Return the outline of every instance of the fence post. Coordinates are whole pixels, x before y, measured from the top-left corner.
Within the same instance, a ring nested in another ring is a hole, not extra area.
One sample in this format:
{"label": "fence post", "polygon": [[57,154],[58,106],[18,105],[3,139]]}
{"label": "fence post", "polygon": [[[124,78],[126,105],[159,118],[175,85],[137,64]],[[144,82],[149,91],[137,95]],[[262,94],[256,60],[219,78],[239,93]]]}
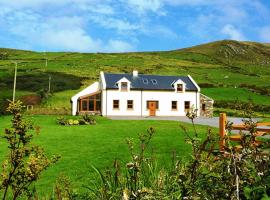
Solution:
{"label": "fence post", "polygon": [[219,120],[219,127],[220,141],[219,148],[220,146],[220,151],[224,151],[225,141],[226,129],[225,131],[226,125],[226,120],[227,122],[226,115],[225,113],[220,113]]}

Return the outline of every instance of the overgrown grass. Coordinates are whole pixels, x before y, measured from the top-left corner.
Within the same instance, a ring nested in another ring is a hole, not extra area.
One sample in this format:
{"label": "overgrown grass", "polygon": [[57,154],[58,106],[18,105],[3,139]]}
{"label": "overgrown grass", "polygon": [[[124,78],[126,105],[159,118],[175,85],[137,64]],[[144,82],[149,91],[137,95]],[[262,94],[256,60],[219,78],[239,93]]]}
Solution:
{"label": "overgrown grass", "polygon": [[[43,147],[49,155],[54,154],[59,154],[63,157],[56,165],[46,171],[36,186],[40,194],[47,195],[52,189],[53,184],[60,173],[63,173],[70,177],[72,182],[76,188],[80,188],[90,180],[92,176],[92,165],[102,169],[113,164],[113,160],[116,158],[125,163],[129,161],[128,148],[125,142],[126,138],[137,138],[138,134],[146,131],[149,127],[153,127],[156,132],[155,136],[152,141],[150,148],[159,161],[164,167],[168,166],[171,161],[172,152],[175,152],[179,157],[179,159],[188,159],[191,148],[185,142],[185,137],[183,131],[179,126],[180,122],[170,121],[157,121],[153,120],[137,121],[115,121],[100,117],[97,118],[97,125],[87,126],[60,126],[56,124],[56,120],[57,116],[27,116],[27,118],[32,120],[37,125],[41,126],[41,134],[34,136],[33,142]],[[10,116],[0,116],[0,131],[3,132],[4,128],[10,126]],[[2,140],[0,140],[0,158],[1,162],[6,154],[6,147]],[[201,138],[205,136],[207,127],[196,125]],[[191,124],[184,124],[188,129],[192,129]]]}

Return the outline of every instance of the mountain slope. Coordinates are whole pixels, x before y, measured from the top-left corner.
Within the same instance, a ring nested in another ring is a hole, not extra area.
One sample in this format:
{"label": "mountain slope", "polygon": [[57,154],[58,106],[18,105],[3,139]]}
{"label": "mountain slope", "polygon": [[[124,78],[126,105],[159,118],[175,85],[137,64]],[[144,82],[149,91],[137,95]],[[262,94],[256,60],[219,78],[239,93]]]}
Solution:
{"label": "mountain slope", "polygon": [[206,44],[196,46],[188,48],[178,50],[178,52],[197,53],[203,54],[216,59],[217,60],[227,64],[231,64],[254,65],[254,64],[259,65],[270,65],[270,45],[261,43],[251,42],[242,42],[230,40],[225,40],[221,41],[218,41]]}

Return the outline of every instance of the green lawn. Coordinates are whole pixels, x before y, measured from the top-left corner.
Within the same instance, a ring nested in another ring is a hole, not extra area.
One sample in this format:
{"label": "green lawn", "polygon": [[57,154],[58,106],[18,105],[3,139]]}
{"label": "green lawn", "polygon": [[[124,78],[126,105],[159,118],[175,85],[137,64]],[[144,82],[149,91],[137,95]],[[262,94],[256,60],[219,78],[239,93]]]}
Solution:
{"label": "green lawn", "polygon": [[[125,142],[125,138],[132,138],[137,139],[137,134],[145,131],[150,127],[154,127],[156,131],[155,135],[151,143],[151,147],[161,166],[167,167],[171,160],[172,151],[176,151],[177,155],[182,159],[186,159],[191,149],[189,145],[185,144],[185,137],[183,132],[179,126],[180,122],[170,121],[154,121],[150,120],[138,121],[115,121],[106,119],[101,117],[97,119],[97,125],[87,126],[75,126],[69,127],[56,125],[55,121],[58,116],[27,116],[37,125],[41,126],[41,131],[40,135],[36,135],[33,142],[43,147],[49,155],[55,154],[59,154],[63,157],[56,165],[51,167],[43,174],[41,180],[37,183],[39,194],[44,195],[52,190],[53,184],[60,173],[64,173],[71,178],[72,182],[76,188],[81,188],[83,184],[87,184],[92,172],[91,166],[93,165],[104,170],[106,166],[112,166],[114,158],[121,160],[123,165],[129,160],[129,156],[127,146]],[[0,131],[3,133],[4,128],[10,126],[10,117],[2,117],[0,119]],[[0,160],[3,160],[7,150],[2,138],[0,141]],[[196,126],[202,138],[206,133],[207,128],[204,126]],[[192,128],[190,124],[184,124],[191,132]]]}

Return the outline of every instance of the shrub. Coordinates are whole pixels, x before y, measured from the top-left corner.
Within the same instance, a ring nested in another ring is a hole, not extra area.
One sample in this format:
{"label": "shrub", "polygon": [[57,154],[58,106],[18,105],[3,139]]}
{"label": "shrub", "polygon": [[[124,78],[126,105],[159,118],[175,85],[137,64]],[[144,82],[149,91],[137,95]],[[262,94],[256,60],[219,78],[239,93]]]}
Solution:
{"label": "shrub", "polygon": [[[33,192],[30,188],[31,184],[32,184],[40,178],[41,173],[58,160],[60,156],[53,156],[51,160],[48,158],[41,147],[31,145],[31,141],[34,135],[27,133],[35,128],[31,122],[24,120],[21,112],[23,107],[22,102],[18,101],[16,102],[10,102],[7,111],[13,115],[12,122],[12,128],[6,129],[3,138],[7,141],[9,152],[7,157],[5,161],[3,162],[2,167],[0,182],[0,189],[3,195],[2,198],[4,200],[8,198],[16,199],[23,195],[27,196],[29,200],[33,196]],[[40,128],[36,128],[37,133]]]}
{"label": "shrub", "polygon": [[69,126],[74,125],[95,125],[96,123],[96,121],[93,116],[88,115],[84,115],[79,119],[66,119],[66,118],[62,116],[63,117],[58,117],[56,121],[58,123],[56,124],[63,125],[67,125],[65,126],[71,125]]}

